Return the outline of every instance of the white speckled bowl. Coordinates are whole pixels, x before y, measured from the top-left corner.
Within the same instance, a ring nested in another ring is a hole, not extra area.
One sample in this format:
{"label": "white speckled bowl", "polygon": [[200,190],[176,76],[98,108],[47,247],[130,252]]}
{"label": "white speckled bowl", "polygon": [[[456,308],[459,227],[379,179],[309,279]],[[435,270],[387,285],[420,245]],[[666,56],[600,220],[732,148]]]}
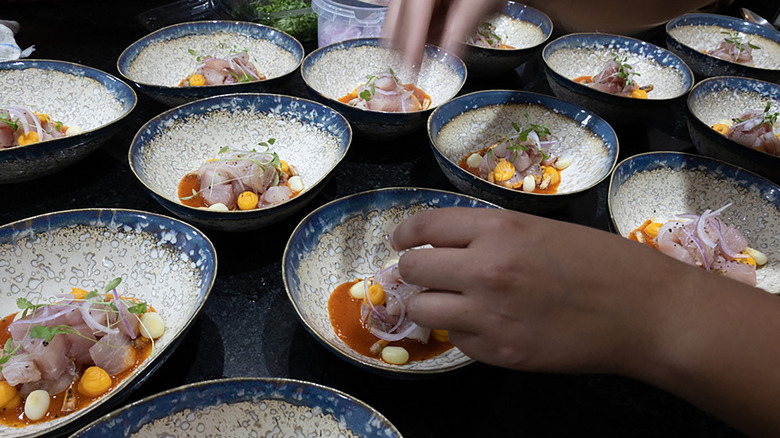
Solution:
{"label": "white speckled bowl", "polygon": [[[345,41],[315,50],[304,59],[301,69],[303,80],[316,99],[336,109],[347,117],[356,132],[373,140],[387,140],[413,132],[422,127],[432,110],[457,95],[466,80],[466,67],[460,59],[436,47],[427,45],[419,75],[415,81],[411,67],[404,65],[400,54],[383,46],[378,38],[365,38]],[[431,96],[432,103],[429,109],[415,112],[399,113],[360,109],[338,101],[366,81],[366,76],[381,72],[391,67],[403,83],[413,83]]]}
{"label": "white speckled bowl", "polygon": [[655,152],[633,156],[618,164],[611,180],[608,201],[609,210],[616,232],[624,238],[645,221],[653,216],[666,220],[674,219],[676,214],[685,213],[701,214],[706,209],[717,209],[729,203],[734,203],[720,215],[724,223],[735,225],[747,238],[751,246],[768,255],[769,263],[757,270],[757,286],[775,294],[780,293],[780,193],[780,187],[752,173],[719,161],[696,155],[670,152]]}
{"label": "white speckled bowl", "polygon": [[69,293],[72,286],[88,290],[103,289],[108,282],[117,277],[124,279],[117,289],[120,295],[136,297],[148,303],[164,318],[166,332],[155,344],[155,353],[135,370],[113,390],[89,406],[61,418],[21,428],[13,428],[0,425],[0,438],[14,438],[61,435],[82,426],[115,406],[154,371],[171,353],[199,313],[210,292],[216,273],[216,253],[212,244],[201,232],[178,220],[146,212],[108,209],[86,209],[52,213],[23,220],[0,227],[0,306],[3,316],[17,311],[16,299],[24,297],[33,302],[56,302],[56,294]]}
{"label": "white speckled bowl", "polygon": [[[618,155],[618,140],[614,131],[605,121],[593,113],[575,105],[544,95],[527,92],[494,90],[471,93],[454,99],[433,112],[428,123],[429,138],[437,161],[448,178],[459,190],[505,207],[532,213],[544,212],[560,207],[605,180],[616,164]],[[488,147],[507,134],[513,132],[512,122],[522,127],[527,126],[524,113],[529,115],[531,121],[536,124],[548,124],[552,135],[560,141],[550,149],[558,158],[571,158],[572,165],[561,172],[561,183],[556,194],[537,194],[511,189],[491,183],[470,173],[459,166],[460,160],[472,153]]]}
{"label": "white speckled bowl", "polygon": [[138,98],[129,86],[115,77],[93,68],[67,62],[46,60],[23,60],[10,62],[0,62],[0,108],[12,105],[24,105],[35,111],[45,113],[66,125],[80,128],[83,132],[79,134],[42,142],[0,150],[0,184],[26,181],[57,172],[82,159],[103,144],[120,126],[118,122],[131,113]]}
{"label": "white speckled bowl", "polygon": [[400,438],[401,434],[384,416],[363,402],[334,389],[313,383],[282,378],[237,378],[200,382],[172,389],[146,398],[105,416],[74,434],[71,438],[103,438],[109,436],[117,436],[138,438],[153,437],[197,438],[202,437],[283,437],[382,438]]}
{"label": "white speckled bowl", "polygon": [[[164,207],[186,220],[205,227],[227,231],[242,231],[260,228],[282,220],[300,209],[322,189],[334,169],[347,153],[351,140],[351,130],[347,121],[332,109],[308,100],[286,96],[266,94],[237,94],[217,96],[177,107],[157,116],[145,124],[135,136],[128,152],[130,167],[140,181]],[[179,202],[178,187],[181,178],[197,169],[209,159],[214,158],[222,147],[227,146],[249,150],[270,138],[277,140],[269,150],[278,154],[280,158],[296,168],[303,181],[304,191],[283,204],[255,210],[220,212],[186,206]]]}
{"label": "white speckled bowl", "polygon": [[452,207],[495,208],[495,206],[474,198],[449,192],[416,188],[388,188],[360,193],[335,200],[313,211],[296,227],[286,246],[282,262],[282,273],[287,294],[305,327],[325,346],[345,360],[368,370],[393,377],[416,377],[449,371],[468,365],[472,360],[455,347],[431,359],[410,362],[404,365],[392,365],[379,359],[363,356],[345,344],[334,332],[328,312],[328,301],[333,290],[340,284],[378,272],[388,260],[398,257],[385,238],[405,219],[417,212],[434,208]]}
{"label": "white speckled bowl", "polygon": [[[123,51],[117,62],[118,71],[147,95],[168,106],[174,106],[215,95],[244,92],[274,92],[281,81],[297,69],[301,62],[304,52],[300,43],[292,37],[276,29],[255,23],[226,21],[199,21],[177,24],[160,29],[140,39]],[[215,51],[223,57],[230,48],[246,49],[258,71],[266,76],[265,80],[246,83],[191,87],[178,87],[179,83],[194,71],[198,64],[196,57],[188,51],[209,54]]]}

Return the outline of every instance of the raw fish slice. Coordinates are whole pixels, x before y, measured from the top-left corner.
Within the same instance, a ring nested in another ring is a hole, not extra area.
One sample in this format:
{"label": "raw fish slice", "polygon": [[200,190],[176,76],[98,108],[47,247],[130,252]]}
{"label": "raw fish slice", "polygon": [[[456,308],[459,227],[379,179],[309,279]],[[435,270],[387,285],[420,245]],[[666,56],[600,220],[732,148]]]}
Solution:
{"label": "raw fish slice", "polygon": [[42,378],[46,380],[58,380],[67,369],[70,361],[67,354],[69,347],[68,343],[63,335],[59,334],[54,336],[47,344],[43,339],[26,339],[23,344],[25,350],[36,364],[41,373]]}
{"label": "raw fish slice", "polygon": [[95,365],[103,369],[110,375],[115,375],[129,368],[134,365],[136,359],[134,350],[130,339],[121,334],[109,334],[100,339],[100,341],[92,346],[89,351]]}
{"label": "raw fish slice", "polygon": [[20,354],[18,353],[14,355],[3,365],[2,378],[7,381],[9,385],[14,386],[25,383],[37,381],[41,379],[41,372],[31,356],[27,354]]}

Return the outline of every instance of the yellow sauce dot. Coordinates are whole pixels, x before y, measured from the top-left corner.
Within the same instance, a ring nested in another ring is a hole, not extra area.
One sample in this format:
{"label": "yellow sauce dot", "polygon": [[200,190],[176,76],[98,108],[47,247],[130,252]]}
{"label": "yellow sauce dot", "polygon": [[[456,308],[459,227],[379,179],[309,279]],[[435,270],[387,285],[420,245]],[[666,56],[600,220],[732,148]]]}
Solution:
{"label": "yellow sauce dot", "polygon": [[255,209],[257,206],[259,198],[254,192],[250,191],[245,191],[240,194],[237,201],[238,208],[241,210],[248,210]]}

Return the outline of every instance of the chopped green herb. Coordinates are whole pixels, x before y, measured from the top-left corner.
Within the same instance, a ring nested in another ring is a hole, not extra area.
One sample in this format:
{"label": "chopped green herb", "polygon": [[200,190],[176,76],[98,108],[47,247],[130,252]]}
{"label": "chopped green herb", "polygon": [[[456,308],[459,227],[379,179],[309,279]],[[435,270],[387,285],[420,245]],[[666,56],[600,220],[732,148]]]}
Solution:
{"label": "chopped green herb", "polygon": [[141,314],[146,313],[148,307],[146,303],[142,302],[129,307],[128,312],[135,314]]}
{"label": "chopped green herb", "polygon": [[16,302],[19,309],[23,311],[21,318],[27,317],[28,312],[33,312],[39,308],[45,306],[45,304],[34,304],[25,298],[18,298]]}
{"label": "chopped green herb", "polygon": [[65,334],[74,333],[77,331],[71,327],[67,325],[60,325],[47,327],[39,324],[30,328],[30,337],[34,339],[43,339],[44,343],[48,344],[57,334]]}
{"label": "chopped green herb", "polygon": [[117,277],[108,283],[105,288],[105,292],[108,292],[116,288],[121,282],[121,278]]}

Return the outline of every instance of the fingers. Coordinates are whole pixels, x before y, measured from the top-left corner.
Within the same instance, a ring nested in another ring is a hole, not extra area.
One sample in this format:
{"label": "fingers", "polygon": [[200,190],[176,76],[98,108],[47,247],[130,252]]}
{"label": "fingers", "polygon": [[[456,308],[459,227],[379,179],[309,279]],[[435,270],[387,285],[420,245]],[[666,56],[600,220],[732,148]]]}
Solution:
{"label": "fingers", "polygon": [[482,324],[484,314],[469,298],[457,293],[429,291],[417,294],[408,300],[406,309],[410,318],[419,325],[430,328],[472,332],[478,332]]}
{"label": "fingers", "polygon": [[481,266],[478,260],[470,259],[474,253],[463,249],[443,248],[421,248],[404,253],[399,259],[399,269],[401,276],[406,282],[436,290],[449,291],[465,291],[472,285],[468,280],[478,278],[478,272],[473,272]]}
{"label": "fingers", "polygon": [[467,246],[477,234],[477,230],[480,225],[480,213],[471,210],[481,210],[466,208],[446,208],[423,211],[418,213],[406,220],[396,228],[391,237],[391,242],[394,249],[399,250],[411,248],[417,246],[428,244],[438,247],[462,248]]}
{"label": "fingers", "polygon": [[383,25],[382,36],[389,39],[392,48],[399,50],[403,53],[404,62],[419,70],[422,61],[426,39],[433,14],[436,0],[397,0],[390,3]]}
{"label": "fingers", "polygon": [[479,23],[483,20],[491,13],[495,11],[500,3],[496,0],[459,0],[454,1],[448,14],[446,24],[442,36],[442,48],[446,51],[459,55],[463,48],[463,43],[467,38],[471,34],[476,30]]}

